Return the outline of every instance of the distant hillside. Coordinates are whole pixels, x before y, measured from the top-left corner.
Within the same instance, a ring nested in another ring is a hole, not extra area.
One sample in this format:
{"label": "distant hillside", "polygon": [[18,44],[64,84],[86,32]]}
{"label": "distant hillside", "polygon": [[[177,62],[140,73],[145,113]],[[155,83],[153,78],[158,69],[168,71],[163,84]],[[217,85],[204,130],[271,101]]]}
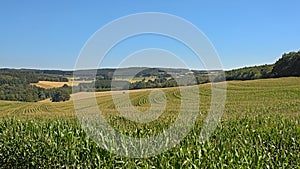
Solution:
{"label": "distant hillside", "polygon": [[[219,70],[195,70],[171,68],[155,68],[133,67],[131,68],[126,68],[112,69],[108,68],[104,69],[100,69],[80,70],[76,71],[77,77],[74,81],[78,83],[72,90],[76,92],[101,91],[113,90],[132,89],[157,88],[172,87],[207,83],[211,81],[215,82],[224,80],[223,72]],[[31,85],[33,83],[37,83],[40,81],[48,81],[57,82],[60,84],[65,84],[59,82],[67,82],[73,77],[74,71],[50,70],[24,69],[7,69],[0,69],[0,100],[6,100],[27,101],[29,102],[42,100],[46,98],[50,98],[54,101],[63,101],[68,100],[71,92],[71,87],[67,85],[61,86],[57,88],[46,89]],[[226,80],[249,80],[267,78],[285,77],[292,76],[300,76],[300,51],[296,52],[291,52],[283,55],[277,62],[273,64],[248,67],[226,71]],[[191,80],[195,78],[197,81]],[[135,80],[130,80],[135,77]]]}
{"label": "distant hillside", "polygon": [[54,75],[67,76],[71,76],[73,75],[73,71],[69,71],[55,70],[47,70],[31,69],[14,69],[6,68],[2,68],[1,70],[0,68],[0,73],[19,73],[28,74],[45,75]]}
{"label": "distant hillside", "polygon": [[[247,80],[264,78],[277,77],[300,76],[300,51],[296,52],[284,53],[280,59],[276,63],[272,64],[268,64],[256,66],[247,67],[226,71],[226,80]],[[118,73],[114,76],[132,76],[136,72],[135,77],[145,77],[156,76],[160,75],[164,73],[171,75],[184,75],[192,73],[196,76],[202,75],[213,74],[219,70],[195,70],[172,68],[157,68],[135,67],[129,68],[108,68],[100,69],[78,70],[75,72],[84,78],[84,75],[89,78],[92,73],[99,79],[112,80],[114,74],[118,69]],[[18,69],[0,68],[0,74],[4,73],[18,75],[27,75],[25,76],[35,75],[39,80],[56,81],[66,81],[64,77],[72,77],[74,72],[75,71],[49,70],[27,69]],[[87,80],[94,80],[92,79],[84,79]],[[45,79],[48,78],[49,80]]]}
{"label": "distant hillside", "polygon": [[280,59],[273,64],[257,66],[247,67],[226,71],[226,80],[249,80],[265,78],[290,77],[288,76],[300,76],[300,51],[296,52],[294,52],[284,53]]}

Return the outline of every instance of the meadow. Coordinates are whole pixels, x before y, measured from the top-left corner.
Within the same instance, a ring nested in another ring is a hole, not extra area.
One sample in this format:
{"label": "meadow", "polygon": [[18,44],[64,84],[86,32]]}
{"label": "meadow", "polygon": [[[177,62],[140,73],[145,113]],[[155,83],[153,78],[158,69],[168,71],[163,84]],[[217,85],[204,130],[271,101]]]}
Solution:
{"label": "meadow", "polygon": [[[44,102],[27,103],[23,102],[0,101],[0,168],[299,168],[300,164],[300,78],[291,77],[287,78],[266,79],[247,81],[227,81],[227,98],[224,113],[220,123],[215,131],[206,142],[199,142],[204,119],[209,111],[211,94],[210,84],[199,85],[200,97],[200,104],[199,115],[195,125],[189,133],[178,145],[159,155],[145,158],[135,158],[121,157],[100,147],[85,133],[76,117],[72,101],[56,103]],[[96,94],[98,104],[110,125],[123,134],[138,137],[148,137],[159,133],[173,123],[177,116],[181,96],[178,88],[164,88],[164,92],[167,98],[166,111],[156,120],[148,124],[139,124],[123,118],[116,109],[109,91]],[[149,88],[144,90],[134,90],[129,93],[132,104],[139,110],[149,110],[150,104],[148,97],[151,91]]]}

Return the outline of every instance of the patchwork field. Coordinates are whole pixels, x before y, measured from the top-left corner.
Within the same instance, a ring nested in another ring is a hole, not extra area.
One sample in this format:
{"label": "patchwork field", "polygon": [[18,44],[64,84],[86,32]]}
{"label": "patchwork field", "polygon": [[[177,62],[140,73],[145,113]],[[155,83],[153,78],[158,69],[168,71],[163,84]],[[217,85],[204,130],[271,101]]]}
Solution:
{"label": "patchwork field", "polygon": [[[298,168],[300,164],[300,78],[293,77],[289,78],[268,79],[248,81],[233,81],[227,82],[227,98],[224,112],[221,122],[209,140],[204,143],[199,142],[203,121],[209,111],[211,95],[210,84],[199,85],[200,97],[200,106],[198,119],[192,131],[176,146],[157,156],[145,158],[134,158],[120,157],[100,147],[85,134],[78,121],[74,110],[73,101],[57,103],[45,102],[28,103],[20,102],[0,101],[0,168],[75,168],[187,168]],[[96,93],[97,102],[101,111],[105,116],[110,125],[123,134],[136,137],[149,137],[160,133],[171,125],[177,117],[180,104],[180,92],[178,88],[167,88],[162,90],[167,98],[166,110],[158,119],[148,124],[142,124],[127,120],[119,114],[109,92]],[[143,111],[148,110],[150,106],[149,95],[152,89],[129,91],[130,100],[136,109]],[[78,95],[88,95],[85,93],[78,93]],[[158,101],[162,98],[157,97]]]}

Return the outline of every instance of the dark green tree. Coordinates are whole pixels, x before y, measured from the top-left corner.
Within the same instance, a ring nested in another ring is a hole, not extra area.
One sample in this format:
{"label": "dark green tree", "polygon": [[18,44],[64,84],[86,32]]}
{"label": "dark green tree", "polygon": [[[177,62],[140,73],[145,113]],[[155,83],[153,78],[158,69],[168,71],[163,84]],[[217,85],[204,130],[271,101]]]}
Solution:
{"label": "dark green tree", "polygon": [[296,52],[291,52],[287,54],[283,54],[282,56],[275,64],[272,71],[272,75],[275,77],[279,77],[296,76],[300,76],[300,51]]}
{"label": "dark green tree", "polygon": [[66,101],[70,99],[70,94],[65,90],[58,90],[56,91],[55,91],[51,99],[52,102],[57,102]]}

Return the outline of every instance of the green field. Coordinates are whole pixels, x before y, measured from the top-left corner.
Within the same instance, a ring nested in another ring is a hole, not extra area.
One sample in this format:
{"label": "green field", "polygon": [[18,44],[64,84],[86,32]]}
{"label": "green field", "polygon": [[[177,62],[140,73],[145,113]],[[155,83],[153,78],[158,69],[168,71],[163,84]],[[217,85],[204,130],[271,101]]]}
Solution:
{"label": "green field", "polygon": [[[227,98],[224,112],[221,122],[209,140],[204,143],[198,142],[203,122],[209,110],[211,92],[209,84],[200,85],[200,107],[198,119],[192,131],[176,146],[160,155],[146,158],[134,158],[120,157],[101,148],[86,135],[76,118],[72,101],[58,103],[44,102],[28,103],[22,102],[0,101],[0,168],[136,168],[299,168],[300,164],[300,78],[292,77],[288,78],[267,79],[248,81],[233,81],[227,82]],[[138,124],[121,117],[116,110],[110,94],[106,92],[97,94],[97,100],[100,108],[109,123],[120,132],[127,135],[138,137],[145,137],[154,135],[169,127],[175,119],[180,105],[180,92],[176,87],[163,89],[167,97],[167,103],[166,110],[159,119],[148,124]],[[147,110],[150,106],[148,98],[151,90],[136,90],[130,92],[130,98],[133,105],[139,110]]]}

